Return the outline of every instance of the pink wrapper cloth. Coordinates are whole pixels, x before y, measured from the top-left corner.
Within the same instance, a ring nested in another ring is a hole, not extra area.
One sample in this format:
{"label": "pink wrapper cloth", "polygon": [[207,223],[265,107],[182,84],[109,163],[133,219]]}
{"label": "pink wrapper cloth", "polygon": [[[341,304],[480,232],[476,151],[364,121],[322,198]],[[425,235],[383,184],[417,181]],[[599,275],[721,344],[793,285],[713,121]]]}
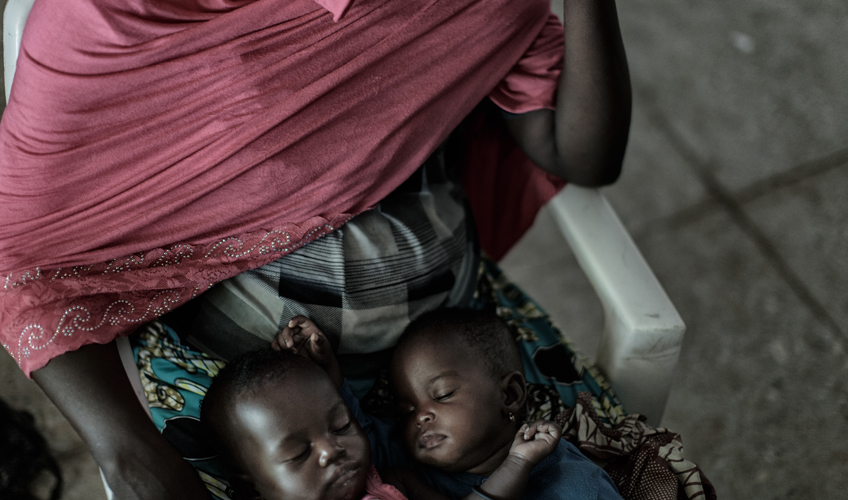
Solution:
{"label": "pink wrapper cloth", "polygon": [[[61,353],[89,343],[105,343],[182,304],[219,281],[271,261],[329,231],[372,206],[403,182],[486,95],[511,112],[552,107],[563,54],[561,26],[557,30],[547,0],[320,0],[73,0],[36,0],[28,20],[9,104],[0,123],[0,268],[6,284],[0,294],[0,340],[27,374]],[[546,178],[538,169],[524,168],[533,178]]]}
{"label": "pink wrapper cloth", "polygon": [[366,493],[362,500],[406,500],[406,498],[401,492],[391,485],[383,483],[375,467],[371,464],[366,480]]}

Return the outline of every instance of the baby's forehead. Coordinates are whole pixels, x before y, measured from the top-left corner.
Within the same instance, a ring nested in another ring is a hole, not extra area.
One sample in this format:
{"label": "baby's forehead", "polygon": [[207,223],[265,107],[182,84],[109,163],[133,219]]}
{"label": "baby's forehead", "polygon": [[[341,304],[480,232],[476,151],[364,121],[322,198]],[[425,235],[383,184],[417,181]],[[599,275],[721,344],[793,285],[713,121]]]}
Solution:
{"label": "baby's forehead", "polygon": [[277,417],[280,424],[293,423],[313,420],[319,417],[322,421],[336,413],[344,413],[345,404],[330,380],[323,377],[315,377],[308,373],[303,376],[288,376],[280,380],[267,381],[235,397],[230,406],[234,423],[247,423],[260,418],[268,418],[272,415]]}
{"label": "baby's forehead", "polygon": [[408,373],[412,367],[422,362],[428,365],[437,365],[444,370],[455,370],[465,373],[479,370],[488,372],[484,355],[480,350],[476,349],[463,338],[460,331],[443,330],[431,332],[422,332],[414,337],[409,339],[400,346],[393,361],[393,369],[396,373],[401,372]]}
{"label": "baby's forehead", "polygon": [[450,327],[446,328],[432,328],[420,331],[403,341],[400,347],[400,349],[406,357],[429,356],[438,356],[440,352],[448,353],[459,352],[466,356],[477,356],[480,354],[463,336],[461,329],[457,327]]}

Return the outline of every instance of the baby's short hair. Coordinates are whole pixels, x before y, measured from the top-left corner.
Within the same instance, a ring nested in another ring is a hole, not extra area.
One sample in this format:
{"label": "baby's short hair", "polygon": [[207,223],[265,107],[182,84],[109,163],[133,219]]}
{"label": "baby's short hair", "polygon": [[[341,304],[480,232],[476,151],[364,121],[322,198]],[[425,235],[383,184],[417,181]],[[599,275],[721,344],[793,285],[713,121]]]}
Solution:
{"label": "baby's short hair", "polygon": [[271,385],[278,386],[291,373],[308,368],[312,362],[288,351],[276,351],[268,348],[246,352],[235,357],[215,376],[201,404],[200,419],[210,437],[216,440],[223,439],[227,434],[226,412],[233,402],[243,396],[251,395]]}
{"label": "baby's short hair", "polygon": [[398,347],[410,341],[431,335],[448,333],[456,335],[468,346],[479,355],[492,376],[497,378],[513,371],[523,371],[523,365],[515,337],[511,329],[499,318],[494,314],[472,309],[445,308],[428,312],[417,318],[409,324],[399,342]]}
{"label": "baby's short hair", "polygon": [[291,372],[296,369],[300,369],[310,364],[308,360],[289,351],[275,351],[269,347],[263,349],[248,351],[237,356],[227,363],[214,378],[213,382],[204,398],[203,406],[214,405],[216,399],[225,395],[237,395],[248,394],[261,389],[269,384],[281,382]]}

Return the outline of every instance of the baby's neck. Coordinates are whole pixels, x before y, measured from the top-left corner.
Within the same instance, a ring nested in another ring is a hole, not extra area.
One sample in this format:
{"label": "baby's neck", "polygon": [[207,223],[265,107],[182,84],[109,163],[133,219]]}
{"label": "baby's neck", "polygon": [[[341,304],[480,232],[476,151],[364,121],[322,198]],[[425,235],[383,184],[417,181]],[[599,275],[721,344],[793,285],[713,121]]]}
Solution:
{"label": "baby's neck", "polygon": [[511,435],[509,435],[502,445],[496,449],[494,453],[493,453],[481,463],[465,471],[466,472],[479,475],[488,476],[490,475],[505,461],[509,454],[513,439]]}

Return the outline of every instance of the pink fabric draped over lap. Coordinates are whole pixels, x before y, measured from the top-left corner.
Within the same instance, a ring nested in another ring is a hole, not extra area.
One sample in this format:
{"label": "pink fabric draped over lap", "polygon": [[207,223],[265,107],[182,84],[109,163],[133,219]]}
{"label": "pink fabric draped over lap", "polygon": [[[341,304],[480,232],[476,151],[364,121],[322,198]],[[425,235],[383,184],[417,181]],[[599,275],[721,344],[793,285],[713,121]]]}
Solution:
{"label": "pink fabric draped over lap", "polygon": [[[375,204],[408,177],[485,96],[513,113],[552,107],[562,58],[562,29],[545,0],[255,0],[37,0],[28,19],[10,100],[0,124],[0,269],[6,282],[0,298],[0,339],[27,374],[59,354],[92,342],[105,343],[185,302],[221,280],[262,265],[332,230]],[[516,168],[470,161],[469,179],[488,177],[497,168],[544,181],[530,181],[514,199],[532,215],[556,190],[522,155]],[[515,229],[499,236],[510,245],[531,221],[525,214]],[[475,216],[486,218],[486,204],[475,207]]]}

